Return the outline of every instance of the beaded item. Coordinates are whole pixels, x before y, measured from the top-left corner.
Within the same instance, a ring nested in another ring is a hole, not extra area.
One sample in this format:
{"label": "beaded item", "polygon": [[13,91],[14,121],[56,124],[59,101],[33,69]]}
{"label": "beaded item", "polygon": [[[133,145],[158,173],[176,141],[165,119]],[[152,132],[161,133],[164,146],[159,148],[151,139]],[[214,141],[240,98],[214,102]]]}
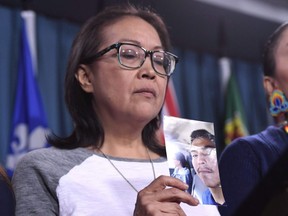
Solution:
{"label": "beaded item", "polygon": [[288,112],[288,103],[284,94],[281,90],[274,90],[271,96],[270,97],[270,112],[272,116],[277,117],[277,116],[282,114]]}

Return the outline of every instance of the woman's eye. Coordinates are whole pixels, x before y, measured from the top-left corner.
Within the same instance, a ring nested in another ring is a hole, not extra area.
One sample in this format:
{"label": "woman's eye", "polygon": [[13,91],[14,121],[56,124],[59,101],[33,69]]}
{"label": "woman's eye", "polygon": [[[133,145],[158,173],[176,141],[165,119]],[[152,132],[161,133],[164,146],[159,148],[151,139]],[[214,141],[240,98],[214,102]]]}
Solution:
{"label": "woman's eye", "polygon": [[123,50],[121,53],[121,57],[123,57],[127,59],[133,59],[138,57],[137,52],[136,52],[133,50]]}
{"label": "woman's eye", "polygon": [[164,62],[162,58],[154,58],[154,63],[160,66],[163,66],[164,64]]}
{"label": "woman's eye", "polygon": [[164,66],[166,64],[167,60],[163,54],[161,53],[154,53],[153,58],[153,62],[156,64],[160,66]]}

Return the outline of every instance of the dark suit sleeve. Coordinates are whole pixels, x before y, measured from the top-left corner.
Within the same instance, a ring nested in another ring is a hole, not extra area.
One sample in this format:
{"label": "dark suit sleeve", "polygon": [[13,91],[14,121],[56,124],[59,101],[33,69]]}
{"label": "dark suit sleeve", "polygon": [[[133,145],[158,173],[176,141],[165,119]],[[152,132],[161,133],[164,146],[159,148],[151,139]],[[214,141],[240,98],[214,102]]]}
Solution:
{"label": "dark suit sleeve", "polygon": [[238,139],[226,147],[226,148],[221,155],[219,161],[219,168],[221,183],[226,205],[223,207],[219,207],[220,215],[227,216],[234,215],[236,210],[247,197],[260,180],[261,176],[260,166],[259,161],[254,151],[251,147],[249,143],[244,139]]}
{"label": "dark suit sleeve", "polygon": [[265,177],[263,178],[255,189],[237,210],[237,216],[248,215],[257,215],[266,216],[271,215],[284,216],[288,216],[288,166],[288,148],[283,155],[279,159],[275,164],[269,171]]}

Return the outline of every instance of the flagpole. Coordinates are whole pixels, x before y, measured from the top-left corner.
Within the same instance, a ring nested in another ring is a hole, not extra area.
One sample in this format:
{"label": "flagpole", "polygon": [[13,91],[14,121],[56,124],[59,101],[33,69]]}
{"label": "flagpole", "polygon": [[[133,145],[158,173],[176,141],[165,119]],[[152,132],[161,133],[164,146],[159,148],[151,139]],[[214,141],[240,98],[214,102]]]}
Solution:
{"label": "flagpole", "polygon": [[36,37],[36,15],[34,11],[30,10],[25,10],[21,12],[21,17],[23,18],[26,25],[26,29],[27,37],[31,55],[33,67],[34,75],[37,76],[38,71],[37,56]]}

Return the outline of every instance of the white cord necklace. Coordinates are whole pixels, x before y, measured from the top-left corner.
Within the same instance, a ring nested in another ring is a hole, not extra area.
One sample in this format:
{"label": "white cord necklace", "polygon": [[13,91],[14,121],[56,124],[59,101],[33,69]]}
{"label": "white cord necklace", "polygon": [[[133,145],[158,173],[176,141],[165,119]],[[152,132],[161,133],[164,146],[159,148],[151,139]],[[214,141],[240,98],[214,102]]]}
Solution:
{"label": "white cord necklace", "polygon": [[[121,172],[110,159],[109,156],[108,156],[102,152],[99,148],[99,152],[101,152],[101,153],[110,163],[114,168],[122,177],[133,189],[137,194],[139,192],[135,187]],[[154,165],[151,158],[148,150],[146,146],[146,151],[150,161],[152,168],[154,180],[156,179],[155,171],[154,166]]]}

